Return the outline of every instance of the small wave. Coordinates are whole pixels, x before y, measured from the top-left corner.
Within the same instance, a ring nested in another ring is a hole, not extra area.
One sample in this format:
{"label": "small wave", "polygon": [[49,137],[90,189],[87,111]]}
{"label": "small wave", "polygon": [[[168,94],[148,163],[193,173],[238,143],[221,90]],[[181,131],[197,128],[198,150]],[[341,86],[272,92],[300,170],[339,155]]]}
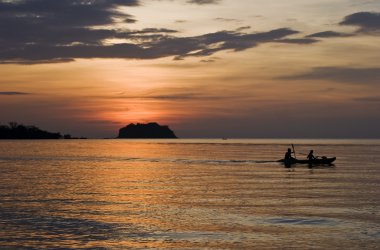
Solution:
{"label": "small wave", "polygon": [[15,161],[62,161],[78,161],[82,162],[97,161],[108,161],[112,159],[113,158],[99,157],[86,157],[70,156],[64,157],[66,156],[51,156],[47,157],[43,156],[19,156],[15,157],[0,157],[0,163],[2,162]]}
{"label": "small wave", "polygon": [[283,224],[302,225],[335,225],[336,223],[336,221],[319,218],[274,218],[267,221],[268,222],[272,224]]}

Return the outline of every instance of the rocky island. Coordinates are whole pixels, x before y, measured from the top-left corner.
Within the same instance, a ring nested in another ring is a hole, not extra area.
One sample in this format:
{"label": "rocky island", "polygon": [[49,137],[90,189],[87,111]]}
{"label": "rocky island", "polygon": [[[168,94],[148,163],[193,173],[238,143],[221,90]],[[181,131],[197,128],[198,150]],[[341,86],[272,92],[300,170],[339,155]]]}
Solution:
{"label": "rocky island", "polygon": [[133,123],[124,127],[119,130],[119,134],[117,138],[138,139],[173,139],[177,138],[177,137],[171,129],[167,126],[162,126],[157,123],[137,124],[133,124]]}

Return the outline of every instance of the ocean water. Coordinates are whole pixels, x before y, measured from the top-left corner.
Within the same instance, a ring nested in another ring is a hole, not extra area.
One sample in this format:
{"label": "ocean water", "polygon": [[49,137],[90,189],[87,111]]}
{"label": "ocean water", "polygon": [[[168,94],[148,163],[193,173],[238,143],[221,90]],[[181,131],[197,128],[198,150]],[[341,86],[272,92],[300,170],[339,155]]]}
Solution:
{"label": "ocean water", "polygon": [[[85,140],[33,141],[0,141],[0,249],[380,249],[380,140],[199,140]],[[303,158],[309,149],[314,149],[316,155],[337,156],[335,165],[310,168],[300,165],[288,170],[277,162],[284,154],[290,143],[295,143],[297,158]]]}

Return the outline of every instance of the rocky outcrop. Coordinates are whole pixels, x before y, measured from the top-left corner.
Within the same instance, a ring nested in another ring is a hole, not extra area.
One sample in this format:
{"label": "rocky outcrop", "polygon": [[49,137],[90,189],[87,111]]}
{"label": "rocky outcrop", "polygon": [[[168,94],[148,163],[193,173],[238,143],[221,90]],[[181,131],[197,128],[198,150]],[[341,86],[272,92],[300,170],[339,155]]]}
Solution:
{"label": "rocky outcrop", "polygon": [[177,138],[177,137],[171,129],[167,126],[162,126],[157,123],[149,123],[147,124],[129,124],[129,125],[125,127],[120,129],[119,132],[118,138],[141,139],[170,139]]}

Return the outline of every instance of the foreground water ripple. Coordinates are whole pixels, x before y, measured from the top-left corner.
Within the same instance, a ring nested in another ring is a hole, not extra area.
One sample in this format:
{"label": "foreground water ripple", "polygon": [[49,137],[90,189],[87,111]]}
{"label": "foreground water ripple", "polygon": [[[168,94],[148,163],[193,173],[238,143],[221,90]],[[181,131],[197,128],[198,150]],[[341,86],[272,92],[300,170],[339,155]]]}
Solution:
{"label": "foreground water ripple", "polygon": [[297,152],[306,152],[312,148],[320,155],[331,155],[339,157],[335,166],[317,166],[311,169],[300,165],[290,170],[275,161],[282,157],[288,145],[284,140],[227,140],[186,140],[164,141],[83,140],[77,141],[0,141],[0,249],[268,249],[376,249],[380,244],[380,141],[375,141],[303,140],[296,142]]}

